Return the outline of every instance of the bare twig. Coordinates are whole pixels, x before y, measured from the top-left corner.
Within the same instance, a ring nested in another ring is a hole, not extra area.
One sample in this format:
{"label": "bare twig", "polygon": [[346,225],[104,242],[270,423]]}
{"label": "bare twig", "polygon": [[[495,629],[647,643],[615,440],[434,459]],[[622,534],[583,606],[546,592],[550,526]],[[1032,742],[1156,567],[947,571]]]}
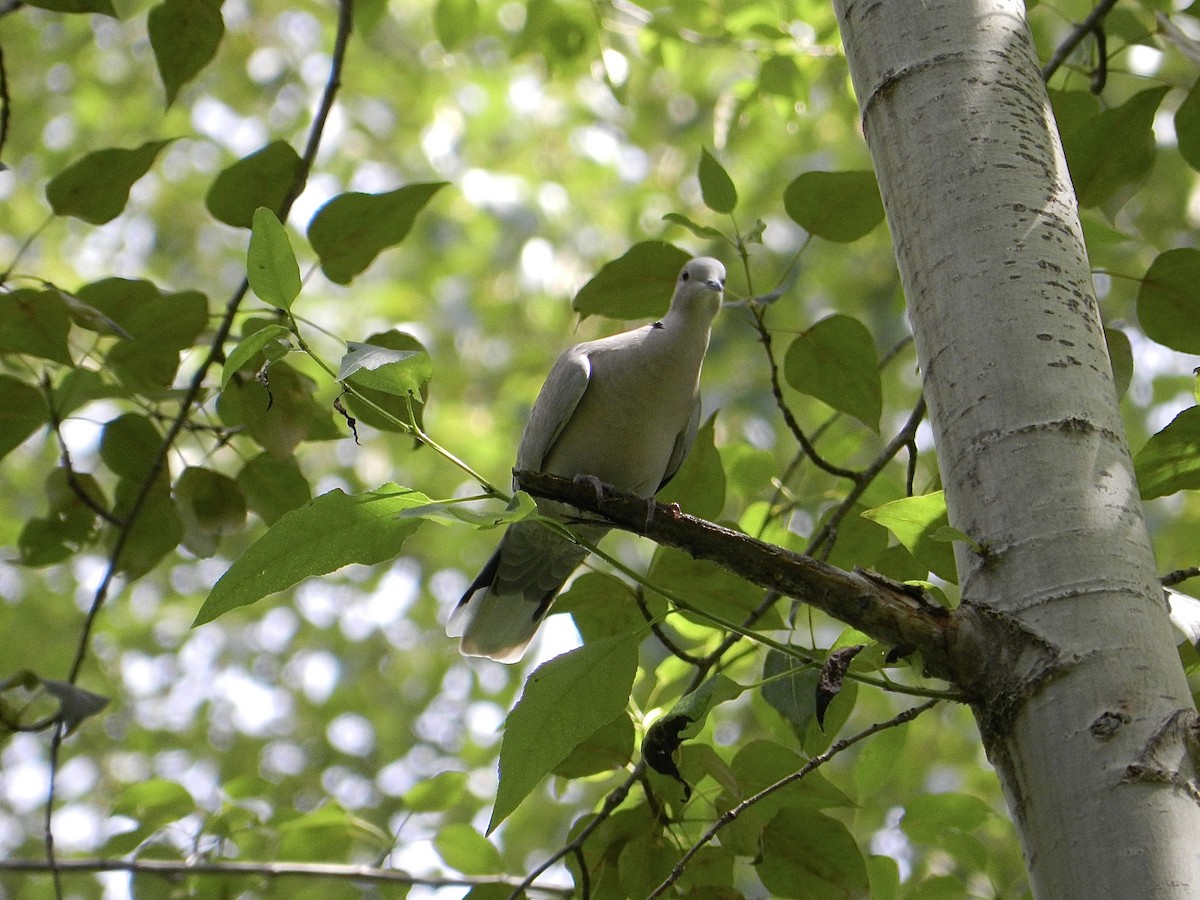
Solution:
{"label": "bare twig", "polygon": [[723,813],[714,823],[681,858],[664,881],[649,895],[648,900],[661,896],[681,877],[686,866],[701,849],[715,838],[718,833],[749,808],[775,792],[801,779],[853,745],[879,732],[907,723],[937,704],[939,700],[932,700],[910,708],[883,722],[876,723],[860,732],[834,743],[824,752],[813,758],[796,772],[772,784]]}
{"label": "bare twig", "polygon": [[110,510],[97,501],[83,486],[74,470],[68,446],[61,432],[61,418],[59,417],[51,384],[48,375],[43,377],[42,386],[48,412],[48,424],[55,435],[60,449],[60,463],[65,473],[68,485],[79,500],[108,524],[118,527],[124,527],[125,523]]}
{"label": "bare twig", "polygon": [[1048,82],[1051,78],[1085,37],[1101,28],[1103,20],[1108,13],[1116,4],[1117,0],[1101,0],[1087,17],[1073,29],[1071,33],[1056,48],[1049,61],[1043,66],[1042,73],[1043,80]]}
{"label": "bare twig", "polygon": [[1200,567],[1190,567],[1173,571],[1163,575],[1160,579],[1161,584],[1165,586],[1173,586],[1189,579],[1200,576]]}
{"label": "bare twig", "polygon": [[858,483],[860,479],[860,473],[836,465],[826,460],[818,453],[808,437],[800,427],[784,398],[779,375],[779,369],[772,345],[772,337],[764,322],[764,312],[760,309],[754,309],[754,323],[767,356],[772,394],[788,428],[809,458],[822,470],[834,476],[845,478]]}
{"label": "bare twig", "polygon": [[[307,879],[324,878],[360,882],[403,884],[434,889],[465,887],[470,888],[487,885],[511,886],[517,883],[517,879],[507,877],[471,878],[467,877],[447,878],[416,877],[402,871],[362,865],[347,865],[292,862],[242,862],[236,861],[196,862],[150,859],[116,859],[91,858],[59,860],[58,867],[61,872],[89,873],[119,871],[175,878],[197,875],[226,876],[257,876],[267,878],[302,877]],[[27,872],[44,872],[50,868],[45,860],[0,859],[0,871]],[[532,890],[550,897],[571,897],[571,889],[566,887],[530,886]]]}
{"label": "bare twig", "polygon": [[645,600],[644,589],[639,585],[634,593],[636,603],[651,631],[661,644],[674,656],[691,665],[700,665],[703,661],[698,657],[679,647],[675,642],[665,631],[648,607]]}
{"label": "bare twig", "polygon": [[583,862],[582,847],[590,835],[608,819],[625,800],[633,786],[639,782],[646,763],[642,760],[633,769],[624,781],[607,796],[600,811],[570,840],[528,874],[513,890],[508,896],[508,900],[517,900],[525,890],[531,887],[536,879],[561,859],[570,854],[578,854],[582,869],[586,872],[586,866]]}

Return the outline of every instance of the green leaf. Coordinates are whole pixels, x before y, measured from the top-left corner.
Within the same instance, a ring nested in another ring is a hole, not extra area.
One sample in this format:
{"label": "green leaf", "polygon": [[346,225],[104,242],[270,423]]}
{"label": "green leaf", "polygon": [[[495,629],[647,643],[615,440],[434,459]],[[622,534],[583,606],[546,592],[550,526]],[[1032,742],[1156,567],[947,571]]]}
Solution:
{"label": "green leaf", "polygon": [[302,167],[302,159],[287,142],[275,141],[239,160],[218,174],[205,198],[206,207],[212,216],[223,223],[236,227],[251,228],[255,210],[261,206],[278,212]]}
{"label": "green leaf", "polygon": [[1174,121],[1179,153],[1190,167],[1200,171],[1200,81],[1196,81],[1176,110]]}
{"label": "green leaf", "polygon": [[685,251],[664,242],[648,241],[636,244],[618,259],[606,263],[594,277],[586,283],[573,299],[572,308],[583,317],[597,314],[616,319],[632,319],[662,316],[667,310],[679,272],[690,257]]}
{"label": "green leaf", "polygon": [[520,699],[508,718],[500,751],[498,792],[488,828],[488,834],[507,817],[546,775],[566,759],[573,749],[626,709],[637,666],[638,637],[634,634],[623,634],[588,644],[548,661],[533,672],[526,683]]}
{"label": "green leaf", "polygon": [[184,544],[199,557],[208,557],[214,555],[219,540],[225,533],[243,529],[247,514],[246,501],[237,483],[227,476],[203,467],[187,467],[176,482],[174,492],[185,530]]}
{"label": "green leaf", "polygon": [[453,51],[463,44],[466,39],[475,33],[478,14],[478,0],[438,0],[434,10],[434,27],[438,40],[446,50]]}
{"label": "green leaf", "polygon": [[[175,549],[185,533],[164,474],[155,480],[130,527],[118,561],[118,570],[131,580],[139,578],[154,569],[164,557]],[[115,492],[113,513],[120,519],[130,521],[135,501],[143,490],[144,476],[137,478],[121,478]],[[110,549],[115,549],[119,533],[113,530],[109,543]]]}
{"label": "green leaf", "polygon": [[562,762],[554,766],[553,773],[557,776],[570,779],[581,778],[623,767],[629,762],[633,755],[635,739],[634,725],[628,714],[622,711],[615,719],[599,728],[589,737],[575,747]]}
{"label": "green leaf", "polygon": [[703,201],[708,208],[719,213],[731,213],[736,206],[738,199],[734,183],[720,163],[702,146],[698,172]]}
{"label": "green leaf", "polygon": [[261,354],[271,359],[281,358],[279,354],[273,354],[268,348],[273,345],[291,351],[292,331],[285,326],[272,324],[263,327],[243,338],[228,355],[223,367],[220,386],[223,391],[233,376],[240,370]]}
{"label": "green leaf", "polygon": [[48,421],[48,411],[45,400],[37,389],[11,376],[0,374],[0,459],[21,444],[40,427]]}
{"label": "green leaf", "polygon": [[412,184],[384,194],[345,193],[333,198],[318,211],[308,228],[308,238],[319,258],[325,275],[335,283],[346,284],[367,268],[380,252],[401,242],[410,231],[419,212],[446,182]]}
{"label": "green leaf", "polygon": [[683,778],[674,761],[674,755],[683,741],[695,737],[700,731],[713,708],[740,695],[745,688],[723,675],[717,674],[708,678],[695,690],[681,698],[666,714],[651,725],[643,742],[643,755],[648,765],[655,771],[672,778],[683,786],[685,799],[690,795],[691,787]]}
{"label": "green leaf", "polygon": [[264,301],[278,308],[289,309],[301,290],[301,282],[298,264],[285,228],[271,210],[261,206],[253,213],[251,237],[247,254],[247,275],[252,289]]}
{"label": "green leaf", "polygon": [[399,516],[404,509],[431,501],[424,495],[389,483],[375,490],[350,496],[337,489],[322,495],[300,508],[283,515],[258,541],[251,545],[217,582],[196,616],[193,627],[210,621],[227,612],[287,588],[311,576],[327,574],[350,564],[373,565],[396,557],[406,539],[419,527],[420,520]]}
{"label": "green leaf", "polygon": [[466,791],[467,773],[458,771],[445,771],[419,782],[407,791],[402,798],[402,806],[413,813],[442,811],[454,806]]}
{"label": "green leaf", "polygon": [[939,846],[947,834],[953,832],[967,832],[979,827],[995,817],[995,813],[987,803],[977,797],[960,793],[948,793],[926,794],[911,798],[905,804],[905,814],[900,824],[905,833],[916,842]]}
{"label": "green leaf", "polygon": [[725,504],[726,479],[721,457],[715,446],[715,425],[716,413],[699,428],[694,442],[683,464],[675,476],[659,494],[660,501],[666,503],[677,502],[686,513],[703,518],[714,519],[719,516]]}
{"label": "green leaf", "polygon": [[[387,390],[377,389],[368,383],[374,373],[362,370],[350,377],[356,391],[345,396],[343,400],[351,414],[361,422],[379,430],[407,434],[407,428],[396,424],[386,413],[402,423],[408,423],[410,418],[410,404],[418,426],[422,422],[424,400],[428,392],[427,382],[431,376],[431,361],[423,345],[414,336],[394,330],[369,335],[362,344],[392,351],[417,352],[418,356],[404,358],[410,361],[403,363],[397,372],[392,373],[386,368],[379,374]],[[421,384],[414,397],[407,392],[415,382]]]}
{"label": "green leaf", "polygon": [[[655,552],[647,577],[650,583],[669,586],[671,592],[684,598],[696,609],[727,621],[741,622],[758,607],[762,599],[762,590],[712,562],[694,559],[684,552],[668,547],[659,547]],[[756,625],[767,628],[780,627],[779,613],[772,608]],[[688,619],[709,627],[714,627],[708,619],[685,611],[683,615]]]}
{"label": "green leaf", "polygon": [[801,94],[802,77],[799,68],[793,56],[778,54],[765,59],[760,68],[758,82],[760,91],[764,94],[778,96],[794,102]]}
{"label": "green leaf", "polygon": [[1200,406],[1194,406],[1181,412],[1163,429],[1151,437],[1134,458],[1135,470],[1142,498],[1149,499],[1165,496],[1184,490],[1200,490]]}
{"label": "green leaf", "polygon": [[938,491],[930,494],[900,499],[861,513],[889,529],[914,557],[946,581],[956,582],[956,569],[952,544],[934,538],[940,529],[949,525],[943,491]]}
{"label": "green leaf", "polygon": [[100,457],[112,472],[120,477],[135,480],[142,479],[149,473],[162,443],[162,436],[153,424],[145,417],[136,413],[127,413],[108,422],[104,428],[100,448]]}
{"label": "green leaf", "polygon": [[1105,110],[1062,134],[1063,146],[1072,179],[1080,205],[1086,207],[1099,205],[1113,198],[1124,188],[1138,181],[1149,172],[1155,158],[1155,145],[1152,127],[1155,114],[1169,87],[1163,86],[1149,89],[1136,94],[1119,106]]}
{"label": "green leaf", "polygon": [[241,428],[264,449],[278,457],[289,457],[302,441],[339,439],[344,435],[334,423],[330,408],[314,399],[316,384],[312,379],[289,366],[285,360],[270,365],[267,386],[257,380],[231,381],[219,395],[217,408],[222,421],[230,427]]}
{"label": "green leaf", "polygon": [[884,211],[875,174],[870,171],[850,171],[834,172],[810,171],[799,176],[788,185],[784,192],[785,211],[798,224],[810,233],[835,242],[846,243],[860,239],[872,231],[884,219]]}
{"label": "green leaf", "polygon": [[432,362],[425,350],[398,350],[366,343],[347,341],[348,351],[341,359],[337,380],[344,381],[351,379],[355,384],[398,396],[414,395],[419,397],[422,390],[432,376]]}
{"label": "green leaf", "polygon": [[[569,613],[584,641],[590,643],[605,637],[641,630],[644,626],[644,619],[639,611],[636,597],[629,585],[614,576],[605,573],[584,571],[571,581],[569,589],[559,597],[551,608],[551,614]],[[664,615],[667,609],[666,601],[654,593],[644,599],[652,615]]]}
{"label": "green leaf", "polygon": [[117,18],[117,14],[110,0],[26,0],[27,5],[56,12],[71,13],[97,13]]}
{"label": "green leaf", "polygon": [[717,229],[712,227],[700,225],[687,217],[677,213],[668,213],[663,216],[663,220],[684,227],[698,237],[713,240],[726,240],[724,234]]}
{"label": "green leaf", "polygon": [[839,821],[815,811],[797,808],[787,808],[779,811],[763,831],[761,859],[756,863],[757,872],[765,887],[775,896],[802,897],[812,900],[829,900],[868,895],[869,881],[864,856],[846,827]]}
{"label": "green leaf", "polygon": [[1167,251],[1157,256],[1144,276],[1137,298],[1137,311],[1138,319],[1146,335],[1158,343],[1184,353],[1200,353],[1200,298],[1197,294],[1197,287],[1200,283],[1200,249],[1180,248]]}
{"label": "green leaf", "polygon": [[892,783],[895,777],[896,761],[902,758],[902,753],[907,739],[908,728],[896,727],[881,731],[862,743],[862,748],[853,764],[853,781],[860,801],[867,802]]}
{"label": "green leaf", "polygon": [[792,387],[858,419],[873,431],[878,432],[882,406],[882,389],[874,340],[864,325],[852,317],[834,314],[818,322],[793,341],[786,354],[784,362],[785,377]]}
{"label": "green leaf", "polygon": [[236,480],[249,508],[261,517],[266,524],[272,525],[286,513],[301,506],[311,500],[311,490],[294,457],[279,458],[264,452],[249,460],[238,474]]}
{"label": "green leaf", "polygon": [[434,846],[444,862],[452,868],[467,875],[484,875],[494,873],[502,868],[500,853],[487,839],[466,823],[456,823],[442,827],[434,839]]}
{"label": "green leaf", "polygon": [[91,499],[96,506],[107,509],[108,503],[98,481],[89,473],[74,473],[73,482],[63,467],[51,470],[44,483],[44,492],[49,502],[49,508],[46,517],[29,519],[21,532],[18,542],[22,565],[37,567],[61,562],[82,549],[95,537],[96,512],[80,497],[80,493]]}
{"label": "green leaf", "polygon": [[149,39],[166,93],[166,103],[168,107],[173,103],[181,86],[196,76],[214,56],[224,32],[224,24],[221,14],[221,0],[165,0],[150,10],[147,20]]}
{"label": "green leaf", "polygon": [[114,801],[112,812],[117,815],[126,816],[135,820],[144,826],[157,828],[166,825],[190,814],[196,810],[196,804],[189,792],[176,782],[160,778],[151,778],[138,781],[123,789]]}
{"label": "green leaf", "polygon": [[117,217],[125,208],[131,186],[151,168],[159,152],[171,141],[152,141],[133,149],[109,148],[91,152],[69,166],[49,181],[44,191],[55,215],[73,216],[93,224],[103,224]]}
{"label": "green leaf", "polygon": [[74,365],[66,342],[70,326],[70,315],[58,291],[42,291],[30,289],[19,289],[6,294],[0,294],[0,354],[13,353],[42,358],[67,365]]}

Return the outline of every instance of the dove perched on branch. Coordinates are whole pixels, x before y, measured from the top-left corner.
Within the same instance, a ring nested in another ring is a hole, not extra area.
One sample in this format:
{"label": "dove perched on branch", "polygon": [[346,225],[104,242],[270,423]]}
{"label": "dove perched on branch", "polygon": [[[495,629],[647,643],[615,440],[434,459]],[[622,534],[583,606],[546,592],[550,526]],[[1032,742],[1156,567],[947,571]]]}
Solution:
{"label": "dove perched on branch", "polygon": [[[719,260],[703,257],[690,260],[679,273],[668,312],[660,322],[570,348],[557,360],[537,397],[518,449],[515,468],[601,482],[619,490],[650,498],[677,473],[696,436],[700,414],[699,379],[713,321],[722,301],[726,272]],[[534,520],[510,524],[497,548],[452,612],[446,631],[451,636],[461,636],[461,652],[509,663],[520,659],[558,592],[589,551]],[[580,537],[593,544],[609,530],[605,525],[582,525],[575,528]],[[541,513],[569,519],[571,507],[539,500]]]}

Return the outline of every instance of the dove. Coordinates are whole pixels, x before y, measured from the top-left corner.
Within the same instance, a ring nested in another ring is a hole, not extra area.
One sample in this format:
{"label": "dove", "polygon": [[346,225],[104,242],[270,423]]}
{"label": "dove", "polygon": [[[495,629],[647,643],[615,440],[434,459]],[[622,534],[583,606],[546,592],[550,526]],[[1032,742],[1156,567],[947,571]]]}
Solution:
{"label": "dove", "polygon": [[[571,479],[583,479],[650,499],[677,473],[694,440],[700,417],[699,381],[713,321],[721,305],[726,275],[722,262],[701,256],[686,263],[678,276],[667,314],[653,324],[571,347],[553,365],[530,413],[516,456],[516,469],[543,472]],[[458,602],[447,623],[447,635],[460,639],[461,653],[511,664],[520,660],[559,591],[590,551],[535,520],[510,524],[492,556]],[[566,521],[572,519],[571,506],[539,499],[540,513]],[[581,539],[593,545],[610,530],[605,525],[583,524],[573,528]]]}

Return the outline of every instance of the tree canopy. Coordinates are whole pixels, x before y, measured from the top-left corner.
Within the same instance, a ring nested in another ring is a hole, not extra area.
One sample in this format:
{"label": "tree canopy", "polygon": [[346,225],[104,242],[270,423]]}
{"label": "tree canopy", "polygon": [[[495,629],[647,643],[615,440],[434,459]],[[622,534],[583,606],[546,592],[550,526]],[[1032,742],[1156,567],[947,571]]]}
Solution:
{"label": "tree canopy", "polygon": [[[12,897],[95,896],[134,877],[138,896],[510,896],[699,896],[1016,897],[1029,891],[1014,831],[968,708],[914,656],[679,549],[616,532],[573,580],[522,665],[463,660],[442,623],[508,522],[536,514],[532,499],[508,485],[517,441],[540,382],[562,348],[662,314],[681,259],[717,255],[731,274],[702,379],[705,419],[686,467],[659,497],[687,513],[844,570],[869,569],[951,609],[958,604],[953,545],[973,540],[948,522],[894,255],[832,8],[823,2],[633,3],[342,0],[28,0],[0,4],[0,450],[3,454],[0,709],[0,884]],[[1161,570],[1172,585],[1197,574],[1200,414],[1196,414],[1200,21],[1165,2],[1027,4],[1081,211],[1123,414]]]}

